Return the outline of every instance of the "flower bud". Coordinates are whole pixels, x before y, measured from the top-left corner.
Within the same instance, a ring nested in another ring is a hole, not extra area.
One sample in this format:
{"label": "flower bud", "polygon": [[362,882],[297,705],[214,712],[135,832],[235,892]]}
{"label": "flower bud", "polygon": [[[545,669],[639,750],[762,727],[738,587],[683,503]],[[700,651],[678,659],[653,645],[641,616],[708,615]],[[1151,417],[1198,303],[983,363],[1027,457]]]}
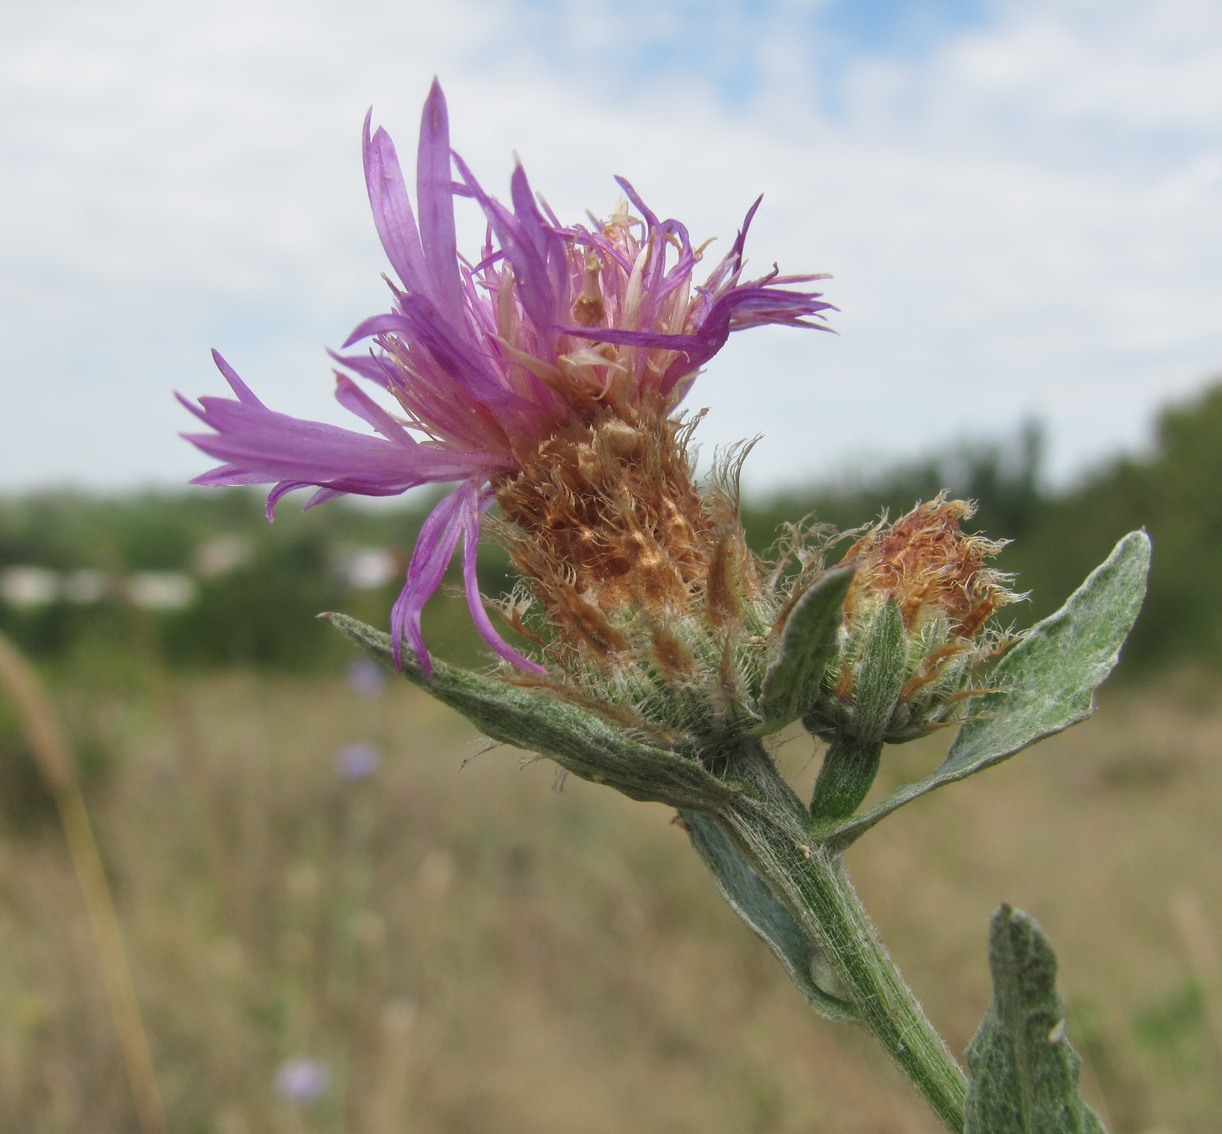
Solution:
{"label": "flower bud", "polygon": [[1007,587],[1011,577],[985,565],[1005,544],[961,531],[960,522],[974,515],[974,504],[941,496],[920,505],[892,524],[880,523],[860,537],[847,551],[840,563],[855,570],[846,598],[840,651],[826,673],[821,696],[804,721],[811,732],[830,740],[845,734],[861,742],[901,742],[957,721],[959,705],[978,690],[974,680],[981,666],[996,659],[1011,642],[988,625],[997,609],[1019,598]]}

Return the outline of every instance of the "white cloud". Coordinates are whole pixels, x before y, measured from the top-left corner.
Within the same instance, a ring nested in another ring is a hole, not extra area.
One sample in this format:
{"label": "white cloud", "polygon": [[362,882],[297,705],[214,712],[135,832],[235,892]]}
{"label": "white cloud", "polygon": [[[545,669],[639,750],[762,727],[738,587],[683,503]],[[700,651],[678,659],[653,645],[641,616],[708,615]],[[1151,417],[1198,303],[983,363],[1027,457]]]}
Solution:
{"label": "white cloud", "polygon": [[[359,164],[359,123],[370,102],[410,165],[420,101],[436,72],[450,95],[455,143],[491,190],[504,190],[514,150],[562,216],[613,204],[612,173],[627,174],[655,207],[727,241],[756,193],[767,193],[747,249],[756,267],[830,271],[840,337],[751,331],[716,360],[692,397],[714,409],[702,431],[706,447],[764,431],[747,469],[750,486],[824,473],[857,456],[912,452],[974,430],[996,436],[1029,412],[1047,417],[1061,473],[1140,437],[1151,410],[1222,367],[1222,36],[1209,0],[1042,0],[999,7],[989,23],[945,37],[917,58],[826,59],[810,4],[774,3],[754,22],[745,3],[675,5],[670,28],[651,27],[636,6],[455,0],[445,5],[361,1],[197,0],[171,5],[123,0],[102,7],[64,0],[0,14],[0,139],[7,165],[0,191],[0,329],[7,362],[0,432],[0,488],[69,479],[103,485],[180,481],[205,466],[174,434],[189,423],[169,395],[221,390],[206,351],[218,345],[271,405],[336,421],[324,351],[383,303],[383,259],[367,215]],[[820,100],[834,81],[834,107]]]}

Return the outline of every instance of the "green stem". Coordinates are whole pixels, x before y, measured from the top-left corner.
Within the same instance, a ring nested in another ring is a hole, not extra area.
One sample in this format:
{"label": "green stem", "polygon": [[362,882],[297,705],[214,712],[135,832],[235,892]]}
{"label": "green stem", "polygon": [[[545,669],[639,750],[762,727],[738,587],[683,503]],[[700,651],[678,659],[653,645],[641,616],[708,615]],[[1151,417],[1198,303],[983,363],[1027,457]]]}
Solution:
{"label": "green stem", "polygon": [[823,764],[816,782],[810,809],[815,822],[847,819],[854,813],[864,800],[877,774],[883,745],[881,741],[861,741],[841,736],[831,742],[825,754]]}
{"label": "green stem", "polygon": [[717,820],[751,867],[790,910],[828,964],[836,983],[835,994],[851,1000],[861,1024],[871,1031],[953,1134],[963,1131],[966,1082],[962,1071],[926,1016],[882,944],[845,871],[840,855],[820,846],[810,833],[807,813],[760,748],[756,753],[739,752],[751,766],[737,765],[755,781],[751,792],[718,809]]}

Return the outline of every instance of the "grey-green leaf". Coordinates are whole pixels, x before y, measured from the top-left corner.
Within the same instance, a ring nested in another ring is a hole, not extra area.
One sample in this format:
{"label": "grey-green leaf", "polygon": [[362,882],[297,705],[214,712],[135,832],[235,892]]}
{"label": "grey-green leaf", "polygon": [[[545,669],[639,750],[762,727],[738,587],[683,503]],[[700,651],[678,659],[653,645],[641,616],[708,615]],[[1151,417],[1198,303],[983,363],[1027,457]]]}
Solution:
{"label": "grey-green leaf", "polygon": [[1056,987],[1056,955],[1035,921],[1023,912],[1004,906],[993,916],[990,932],[989,960],[994,992],[992,1002],[966,1054],[969,1077],[964,1134],[1105,1134],[1103,1125],[1081,1096],[1078,1079],[1080,1058],[1066,1036],[1062,1001]]}
{"label": "grey-green leaf", "polygon": [[769,946],[813,1007],[824,1016],[839,1020],[853,1020],[857,1017],[850,1003],[834,995],[834,989],[821,987],[818,981],[829,984],[831,976],[821,956],[790,912],[771,892],[764,881],[747,865],[711,817],[685,810],[682,815],[694,847],[712,874],[723,897],[748,926]]}
{"label": "grey-green leaf", "polygon": [[843,619],[843,604],[853,577],[853,571],[848,568],[838,568],[827,572],[803,593],[790,612],[781,635],[777,655],[765,675],[757,708],[762,721],[760,733],[773,732],[798,719],[807,712],[816,699],[824,670],[836,652],[838,635]]}
{"label": "grey-green leaf", "polygon": [[[489,737],[545,755],[578,777],[609,785],[634,799],[663,802],[676,807],[709,808],[734,795],[736,790],[720,781],[689,755],[635,739],[596,714],[562,700],[543,688],[531,688],[435,662],[432,677],[426,678],[409,652],[404,652],[401,673],[408,680],[464,716]],[[327,614],[327,621],[386,665],[393,665],[389,636],[343,614]]]}
{"label": "grey-green leaf", "polygon": [[1036,742],[1088,717],[1093,710],[1094,693],[1118,660],[1120,648],[1135,620],[1144,597],[1150,557],[1150,538],[1141,530],[1123,538],[1103,564],[1096,568],[1059,611],[1034,626],[999,662],[988,678],[994,691],[973,698],[968,707],[969,721],[962,727],[943,763],[923,780],[902,787],[883,802],[830,833],[831,841],[845,847],[885,816],[923,794],[998,763]]}

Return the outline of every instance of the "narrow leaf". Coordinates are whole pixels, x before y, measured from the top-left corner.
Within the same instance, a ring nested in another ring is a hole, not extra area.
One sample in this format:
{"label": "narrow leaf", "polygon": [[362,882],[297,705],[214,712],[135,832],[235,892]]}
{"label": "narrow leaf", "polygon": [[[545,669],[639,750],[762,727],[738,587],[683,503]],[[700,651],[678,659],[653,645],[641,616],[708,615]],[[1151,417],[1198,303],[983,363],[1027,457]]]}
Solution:
{"label": "narrow leaf", "polygon": [[791,610],[781,635],[777,656],[765,675],[757,710],[763,721],[761,733],[773,732],[802,717],[815,701],[824,669],[835,654],[838,634],[843,620],[843,605],[853,574],[852,569],[842,568],[829,571],[804,592]]}
{"label": "narrow leaf", "polygon": [[694,847],[712,874],[723,897],[748,926],[769,946],[813,1007],[825,1017],[840,1020],[854,1020],[856,1016],[852,1005],[818,985],[817,978],[829,984],[830,976],[822,957],[787,908],[774,896],[765,883],[744,861],[711,817],[685,810],[682,816]]}
{"label": "narrow leaf", "polygon": [[1104,1134],[1103,1124],[1081,1097],[1078,1076],[1081,1059],[1066,1037],[1062,1000],[1056,988],[1056,957],[1034,918],[1003,905],[991,920],[989,958],[994,992],[991,1004],[966,1054],[969,1075],[964,1134]]}
{"label": "narrow leaf", "polygon": [[968,722],[962,727],[942,764],[923,780],[902,787],[878,805],[832,832],[829,837],[840,846],[847,846],[886,815],[923,794],[994,765],[1041,739],[1088,717],[1094,709],[1094,692],[1113,669],[1123,642],[1135,620],[1144,597],[1150,554],[1149,536],[1139,530],[1123,538],[1105,562],[1096,568],[1059,611],[1035,625],[1000,661],[987,678],[994,691],[973,698],[968,706]]}
{"label": "narrow leaf", "polygon": [[[544,687],[530,687],[434,662],[432,677],[426,678],[409,653],[405,652],[401,669],[402,676],[464,716],[489,737],[548,757],[581,778],[610,785],[633,799],[662,802],[676,807],[709,808],[733,796],[736,790],[709,773],[696,759],[673,749],[636,740],[600,716],[558,698]],[[323,616],[346,636],[393,670],[390,636],[343,614],[328,614]]]}

